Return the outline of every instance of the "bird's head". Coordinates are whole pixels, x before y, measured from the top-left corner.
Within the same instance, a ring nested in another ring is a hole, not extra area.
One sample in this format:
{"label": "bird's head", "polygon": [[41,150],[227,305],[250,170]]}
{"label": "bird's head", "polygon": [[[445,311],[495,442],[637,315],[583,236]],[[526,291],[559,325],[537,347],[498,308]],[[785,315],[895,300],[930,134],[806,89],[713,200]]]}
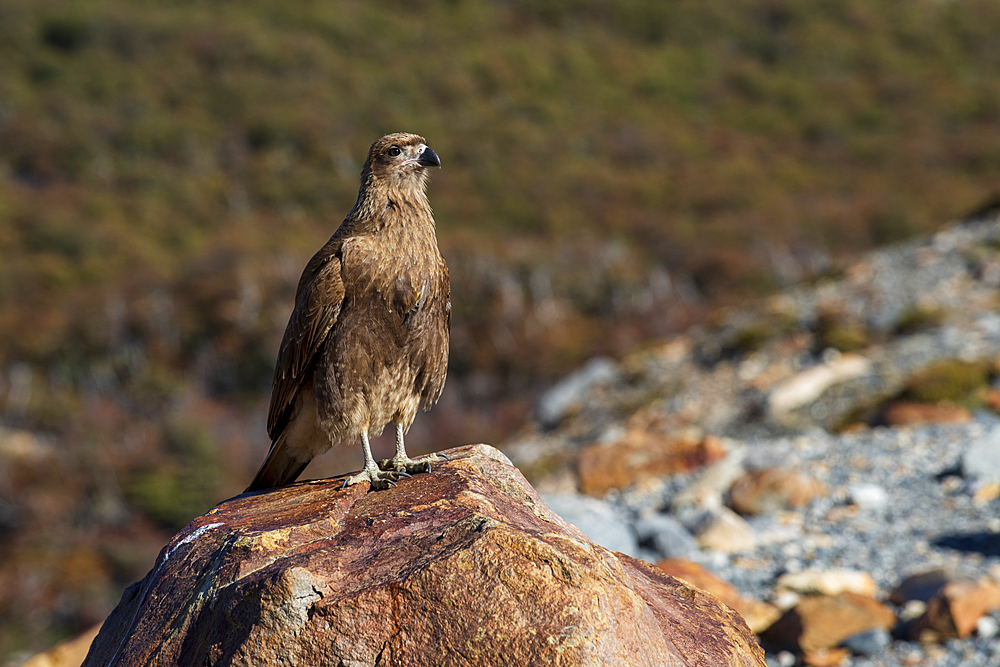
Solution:
{"label": "bird's head", "polygon": [[390,189],[407,190],[417,189],[422,190],[426,180],[426,168],[431,167],[441,167],[441,162],[434,150],[427,146],[424,137],[406,133],[396,133],[384,136],[372,145],[362,172],[362,183],[374,179]]}

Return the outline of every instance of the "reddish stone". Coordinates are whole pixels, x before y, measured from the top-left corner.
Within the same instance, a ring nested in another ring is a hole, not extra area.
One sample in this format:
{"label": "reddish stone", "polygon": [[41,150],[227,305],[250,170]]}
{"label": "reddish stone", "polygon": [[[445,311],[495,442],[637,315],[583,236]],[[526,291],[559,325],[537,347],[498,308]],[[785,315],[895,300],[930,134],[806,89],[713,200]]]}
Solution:
{"label": "reddish stone", "polygon": [[340,489],[342,479],[298,484],[230,499],[191,523],[162,551],[155,567],[143,580],[129,588],[95,640],[85,666],[242,664],[357,665],[391,664],[477,667],[500,665],[724,665],[765,667],[763,654],[741,617],[711,596],[644,563],[599,547],[548,509],[516,469],[494,448],[479,444],[448,451],[451,459],[386,491],[368,492],[367,484]]}
{"label": "reddish stone", "polygon": [[938,641],[957,638],[968,638],[976,629],[978,620],[987,613],[1000,607],[1000,585],[993,582],[976,582],[965,580],[954,580],[947,583],[927,601],[927,610],[914,624],[910,632],[913,639]]}
{"label": "reddish stone", "polygon": [[714,595],[727,605],[738,611],[743,602],[743,598],[734,586],[713,574],[700,564],[681,558],[662,559],[655,565],[668,574],[687,582]]}
{"label": "reddish stone", "polygon": [[577,462],[581,492],[601,498],[608,490],[626,488],[640,480],[693,470],[725,456],[725,447],[719,438],[710,435],[704,436],[696,430],[667,434],[648,428],[630,428],[620,440],[608,444],[602,443],[589,446],[582,451]]}
{"label": "reddish stone", "polygon": [[755,515],[777,511],[804,507],[815,498],[826,493],[825,486],[819,481],[796,470],[785,468],[766,468],[747,472],[733,483],[729,492],[729,506],[742,515]]}
{"label": "reddish stone", "polygon": [[[985,406],[989,409],[995,412],[1000,412],[1000,389],[990,389],[984,399]],[[998,366],[1000,366],[1000,362],[998,362]]]}
{"label": "reddish stone", "polygon": [[972,419],[971,413],[966,409],[947,402],[931,404],[908,402],[897,402],[888,406],[883,413],[883,419],[887,425],[897,427],[929,423],[965,423]]}
{"label": "reddish stone", "polygon": [[844,593],[833,597],[817,595],[805,597],[793,608],[788,611],[763,634],[767,640],[783,647],[808,653],[822,649],[830,649],[839,646],[843,640],[861,632],[878,628],[891,631],[897,621],[891,609],[874,599],[853,593]]}
{"label": "reddish stone", "polygon": [[753,632],[760,633],[776,620],[780,613],[773,605],[742,596],[734,586],[713,574],[701,565],[685,559],[676,558],[660,560],[656,565],[669,575],[685,581],[716,596],[719,600],[739,613]]}

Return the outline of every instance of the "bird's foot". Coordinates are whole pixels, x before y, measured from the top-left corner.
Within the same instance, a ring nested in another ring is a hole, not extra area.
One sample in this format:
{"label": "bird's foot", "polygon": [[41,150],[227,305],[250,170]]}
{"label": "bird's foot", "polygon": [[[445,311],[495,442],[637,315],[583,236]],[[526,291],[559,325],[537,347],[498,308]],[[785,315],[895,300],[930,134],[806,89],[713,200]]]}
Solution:
{"label": "bird's foot", "polygon": [[406,473],[413,474],[427,472],[431,472],[431,464],[439,459],[448,460],[448,457],[442,454],[433,453],[416,459],[412,459],[404,456],[381,460],[378,466],[384,471],[389,471],[397,473]]}
{"label": "bird's foot", "polygon": [[371,490],[383,490],[396,485],[397,481],[402,477],[407,477],[411,476],[406,470],[383,470],[373,466],[371,469],[367,467],[358,473],[345,479],[341,491],[348,486],[365,482],[369,482]]}

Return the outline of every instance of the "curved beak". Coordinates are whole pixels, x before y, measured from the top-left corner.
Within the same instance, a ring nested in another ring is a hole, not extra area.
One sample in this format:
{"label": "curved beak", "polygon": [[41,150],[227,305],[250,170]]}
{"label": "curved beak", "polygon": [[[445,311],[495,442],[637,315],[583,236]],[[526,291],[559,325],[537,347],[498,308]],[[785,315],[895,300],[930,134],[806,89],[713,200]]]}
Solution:
{"label": "curved beak", "polygon": [[429,147],[425,147],[417,161],[417,164],[424,167],[440,167],[441,165],[440,159],[434,150]]}

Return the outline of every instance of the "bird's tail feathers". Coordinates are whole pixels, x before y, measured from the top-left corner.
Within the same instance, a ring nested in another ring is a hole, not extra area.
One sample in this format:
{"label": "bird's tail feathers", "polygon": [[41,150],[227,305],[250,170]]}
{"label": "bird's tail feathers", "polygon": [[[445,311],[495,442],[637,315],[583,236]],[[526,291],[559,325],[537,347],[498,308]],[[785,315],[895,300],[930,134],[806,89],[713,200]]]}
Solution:
{"label": "bird's tail feathers", "polygon": [[295,481],[309,463],[309,458],[303,461],[292,456],[288,453],[283,433],[273,444],[265,460],[245,492],[256,491],[285,485]]}

